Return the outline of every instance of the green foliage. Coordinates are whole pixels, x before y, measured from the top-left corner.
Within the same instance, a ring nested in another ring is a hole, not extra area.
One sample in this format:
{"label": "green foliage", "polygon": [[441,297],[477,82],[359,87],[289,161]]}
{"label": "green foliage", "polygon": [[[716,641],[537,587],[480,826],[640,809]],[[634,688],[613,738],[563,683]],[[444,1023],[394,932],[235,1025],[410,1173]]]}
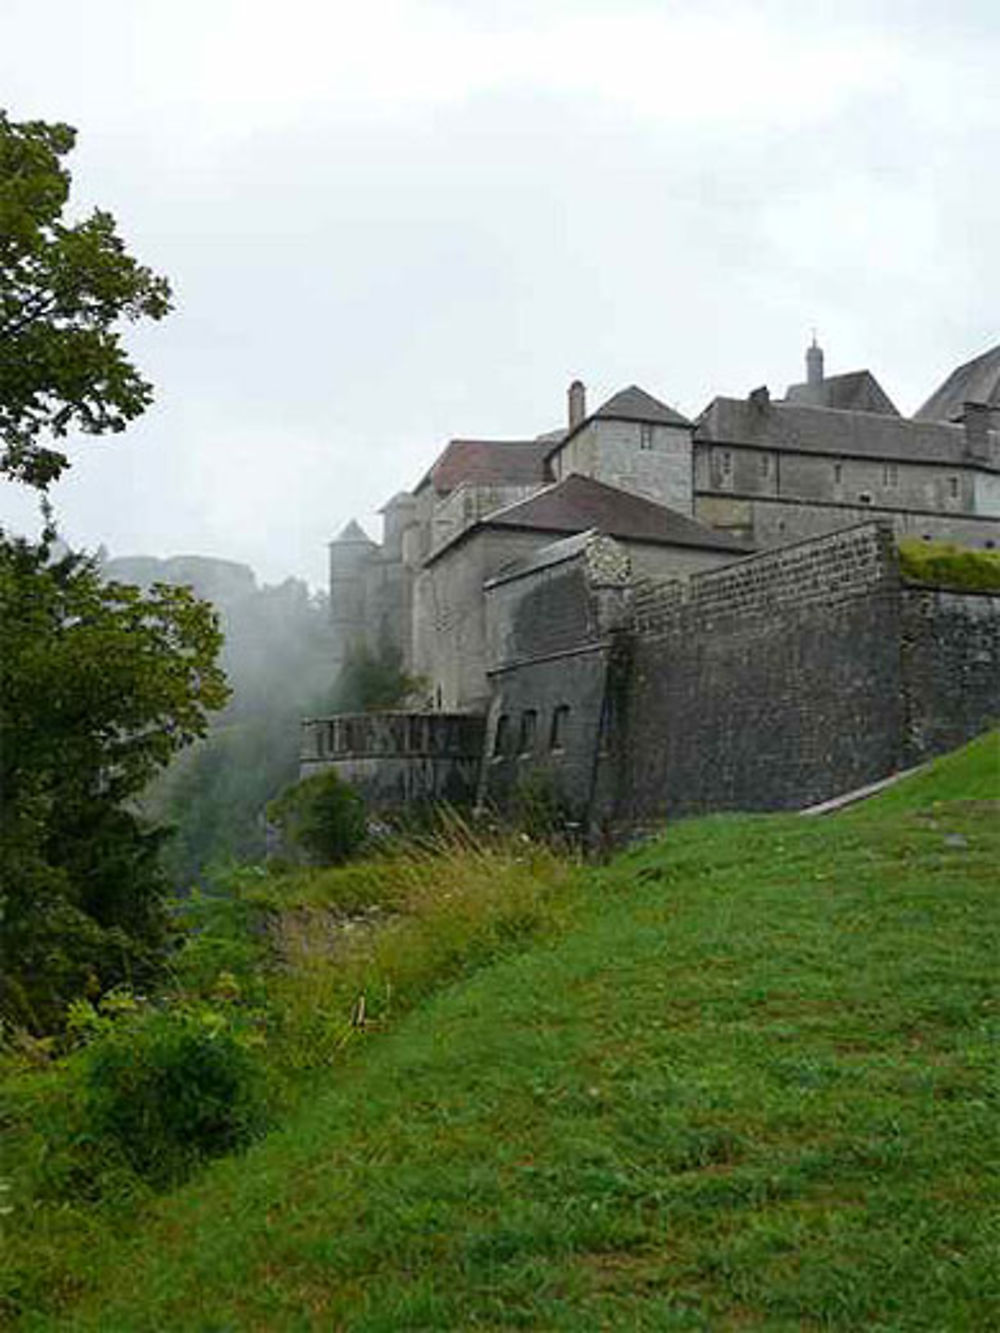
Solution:
{"label": "green foliage", "polygon": [[315,865],[336,865],[345,861],[358,850],[366,837],[366,819],[363,798],[331,769],[300,780],[268,805],[268,817],[280,831],[285,850],[302,856]]}
{"label": "green foliage", "polygon": [[261,1072],[250,1035],[219,1005],[199,1004],[145,1012],[111,1024],[87,1049],[84,1068],[86,1125],[91,1135],[106,1138],[120,1149],[133,1171],[159,1188],[182,1180],[203,1161],[244,1147],[263,1131],[265,1122]]}
{"label": "green foliage", "polygon": [[408,674],[403,670],[401,656],[398,651],[384,648],[376,652],[364,644],[349,649],[334,686],[330,711],[347,713],[386,711],[404,706],[410,697],[424,688],[424,682],[419,678]]}
{"label": "green foliage", "polygon": [[975,549],[948,542],[926,542],[915,539],[903,539],[898,544],[901,571],[905,579],[914,582],[961,589],[1000,590],[1000,552]]}
{"label": "green foliage", "polygon": [[574,810],[566,797],[556,773],[540,768],[531,771],[519,779],[513,793],[511,804],[511,813],[514,823],[530,837],[547,841],[564,841],[571,845],[579,841],[582,825],[578,812]]}
{"label": "green foliage", "polygon": [[47,546],[0,538],[0,803],[0,1012],[37,1031],[53,1027],[71,997],[87,990],[98,993],[123,980],[145,985],[160,959],[166,928],[162,907],[163,880],[156,863],[162,835],[144,825],[129,804],[179,749],[206,731],[208,711],[224,704],[228,688],[215,660],[221,640],[212,611],[183,588],[156,587],[145,596],[132,586],[102,583],[90,562],[75,555],[51,562]]}
{"label": "green foliage", "polygon": [[120,431],[152,401],[152,388],[129,363],[115,329],[120,320],[160,319],[171,309],[169,284],[128,256],[111,215],[99,210],[71,226],[61,220],[69,196],[70,176],[62,161],[75,145],[75,131],[65,124],[15,123],[0,110],[0,472],[43,490],[70,465],[64,452],[42,442],[75,429],[94,435]]}
{"label": "green foliage", "polygon": [[[295,1014],[314,1021],[313,1079],[288,1129],[159,1204],[152,1218],[111,1217],[86,1257],[68,1236],[37,1280],[46,1233],[34,1216],[15,1211],[7,1269],[26,1327],[190,1329],[193,1309],[204,1327],[407,1329],[532,1328],[925,1330],[994,1328],[1000,1315],[995,1258],[995,1023],[998,834],[994,803],[968,798],[995,775],[995,749],[981,744],[914,779],[918,796],[902,804],[906,782],[872,802],[822,819],[728,816],[673,824],[662,838],[575,877],[568,910],[540,939],[518,923],[545,917],[542,853],[516,844],[422,870],[389,863],[387,885],[403,877],[386,930],[347,932],[345,951],[325,959],[311,931],[316,986],[310,993],[299,966],[275,977],[297,988]],[[294,879],[339,902],[339,880],[360,893],[356,866]],[[491,934],[478,905],[494,888],[496,909],[521,894],[521,915]],[[367,954],[368,1027],[350,1026],[350,1004]],[[350,1038],[351,1069],[328,1068],[340,1049],[321,1026],[336,1019]],[[435,989],[426,967],[432,954],[461,984]],[[469,921],[464,967],[449,947]],[[496,965],[471,974],[476,944]]]}

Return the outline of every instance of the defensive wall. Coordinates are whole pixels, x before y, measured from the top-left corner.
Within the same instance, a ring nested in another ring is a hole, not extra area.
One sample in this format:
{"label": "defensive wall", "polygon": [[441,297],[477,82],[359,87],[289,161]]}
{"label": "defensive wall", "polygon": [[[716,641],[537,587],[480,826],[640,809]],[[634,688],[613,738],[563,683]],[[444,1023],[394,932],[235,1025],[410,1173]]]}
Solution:
{"label": "defensive wall", "polygon": [[347,714],[303,720],[301,731],[300,778],[331,768],[363,794],[371,807],[382,810],[434,801],[458,805],[469,803],[475,795],[483,745],[484,718],[471,714],[386,712],[365,714]]}
{"label": "defensive wall", "polygon": [[[505,803],[522,783],[545,781],[559,792],[576,817],[591,824],[640,822],[659,817],[725,809],[798,808],[872,781],[967,739],[1000,716],[1000,597],[994,594],[907,585],[901,577],[891,525],[870,521],[838,532],[759,554],[681,581],[632,580],[617,624],[593,614],[598,588],[579,578],[558,622],[525,576],[518,600],[502,609],[502,619],[519,626],[516,652],[492,668],[495,696],[487,730],[482,796]],[[568,625],[571,615],[586,628],[573,643],[566,634],[554,643],[557,623]]]}
{"label": "defensive wall", "polygon": [[803,807],[878,779],[964,741],[1000,717],[1000,594],[908,584],[901,575],[893,528],[886,521],[871,520],[673,581],[637,577],[626,549],[608,538],[585,533],[532,556],[486,583],[485,615],[490,703],[485,716],[466,713],[388,714],[313,720],[304,723],[302,774],[331,765],[381,807],[421,800],[486,801],[504,807],[523,794],[556,796],[577,821],[596,829],[723,809],[771,810]]}

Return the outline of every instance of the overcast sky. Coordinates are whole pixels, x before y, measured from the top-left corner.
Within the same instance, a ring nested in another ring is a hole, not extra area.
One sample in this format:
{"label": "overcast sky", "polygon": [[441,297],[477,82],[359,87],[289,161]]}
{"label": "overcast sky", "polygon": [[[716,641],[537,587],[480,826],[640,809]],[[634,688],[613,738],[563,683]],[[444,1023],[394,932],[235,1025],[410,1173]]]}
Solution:
{"label": "overcast sky", "polygon": [[[815,325],[831,373],[869,366],[904,413],[914,411],[953,367],[1000,341],[1000,7],[997,0],[679,3],[662,0],[271,0],[0,0],[0,101],[13,119],[67,120],[80,132],[71,160],[75,206],[109,208],[133,254],[173,281],[177,310],[167,321],[129,335],[136,361],[157,386],[157,405],[125,435],[74,447],[72,474],[52,492],[64,535],[74,546],[108,545],[113,555],[203,553],[245,561],[271,583],[292,574],[323,584],[327,541],[354,515],[377,536],[377,509],[395,491],[412,487],[450,436],[525,438],[563,423],[568,380],[585,380],[590,407],[632,381],[693,416],[717,393],[742,394],[765,382],[778,392],[801,376],[803,350]],[[0,522],[25,529],[33,523],[33,498],[3,482]]]}

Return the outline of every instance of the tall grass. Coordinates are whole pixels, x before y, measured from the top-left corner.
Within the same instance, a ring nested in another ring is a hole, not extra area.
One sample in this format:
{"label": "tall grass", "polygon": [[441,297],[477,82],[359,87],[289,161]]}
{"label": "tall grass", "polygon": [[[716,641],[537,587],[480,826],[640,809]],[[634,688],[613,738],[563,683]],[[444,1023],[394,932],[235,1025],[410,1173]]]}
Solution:
{"label": "tall grass", "polygon": [[380,1032],[434,990],[524,946],[529,939],[562,930],[570,917],[575,865],[542,844],[519,837],[485,839],[457,819],[434,838],[401,844],[385,855],[349,867],[288,873],[271,884],[272,928],[280,964],[268,984],[278,1020],[271,1054],[276,1067],[287,1076],[329,1066],[360,1033]]}

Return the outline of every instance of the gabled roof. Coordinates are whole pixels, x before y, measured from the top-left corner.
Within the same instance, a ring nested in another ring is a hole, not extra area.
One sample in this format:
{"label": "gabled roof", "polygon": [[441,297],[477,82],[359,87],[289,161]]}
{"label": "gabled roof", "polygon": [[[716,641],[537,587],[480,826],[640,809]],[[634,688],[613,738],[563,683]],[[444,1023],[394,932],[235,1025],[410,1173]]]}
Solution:
{"label": "gabled roof", "polygon": [[689,420],[639,387],[632,385],[617,392],[596,410],[547,448],[547,457],[551,458],[570,440],[595,420],[613,420],[666,425],[690,428],[692,424]]}
{"label": "gabled roof", "polygon": [[681,414],[634,384],[616,393],[592,414],[590,418],[621,420],[680,426],[691,426],[691,422]]}
{"label": "gabled roof", "polygon": [[463,483],[487,485],[540,485],[546,480],[545,459],[553,447],[552,440],[542,439],[506,441],[495,440],[452,439],[418,485],[417,492],[430,483],[439,495],[447,495]]}
{"label": "gabled roof", "polygon": [[592,530],[625,541],[729,551],[736,556],[752,552],[753,547],[652,501],[578,474],[571,474],[560,482],[551,484],[524,500],[497,510],[455,536],[427,558],[430,564],[446,550],[473,533],[487,529],[525,530],[556,534],[576,534]]}
{"label": "gabled roof", "polygon": [[965,433],[961,427],[934,421],[913,421],[878,413],[845,411],[786,402],[757,403],[742,399],[716,398],[703,413],[694,432],[696,441],[755,446],[772,449],[896,461],[914,461],[952,466],[970,465],[965,450]]}
{"label": "gabled roof", "polygon": [[954,370],[914,415],[916,421],[953,421],[961,419],[965,402],[985,403],[1000,410],[1000,344]]}
{"label": "gabled roof", "polygon": [[866,369],[825,378],[817,384],[801,383],[789,386],[785,400],[795,403],[807,404],[845,411],[863,411],[899,417],[898,410],[871,372]]}

